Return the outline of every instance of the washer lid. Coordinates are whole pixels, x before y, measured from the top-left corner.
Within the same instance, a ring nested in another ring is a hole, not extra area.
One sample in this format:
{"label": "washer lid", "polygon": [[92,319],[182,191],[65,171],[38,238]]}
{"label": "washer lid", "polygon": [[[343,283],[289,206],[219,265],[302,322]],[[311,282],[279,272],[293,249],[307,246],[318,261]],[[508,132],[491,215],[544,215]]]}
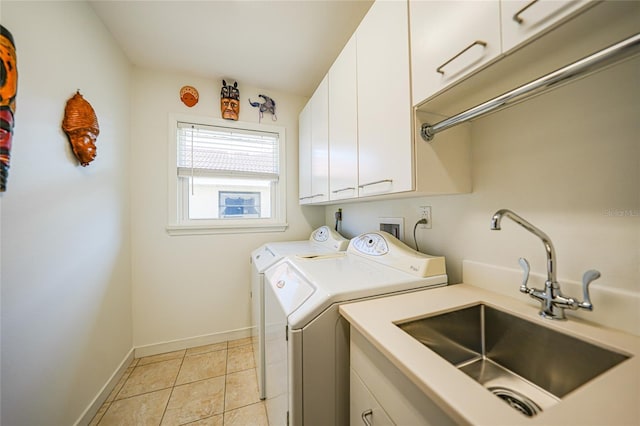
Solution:
{"label": "washer lid", "polygon": [[266,284],[270,286],[286,316],[288,316],[302,305],[317,289],[300,274],[286,261],[282,261],[265,272]]}
{"label": "washer lid", "polygon": [[312,256],[327,253],[333,253],[335,250],[325,245],[321,245],[311,240],[306,240],[302,241],[271,242],[263,245],[252,252],[252,261],[259,273],[261,273],[281,259],[287,256],[299,255],[304,256]]}
{"label": "washer lid", "polygon": [[342,235],[325,225],[318,228],[312,232],[310,236],[310,240],[320,245],[328,248],[335,251],[342,251],[346,250],[349,244],[349,240],[345,239]]}
{"label": "washer lid", "polygon": [[314,287],[314,291],[304,300],[302,304],[288,314],[288,321],[290,329],[300,329],[304,327],[331,305],[335,303],[342,303],[369,297],[378,296],[447,284],[447,278],[446,274],[427,277],[420,277],[352,253],[347,253],[340,256],[321,256],[314,258],[288,257],[266,272],[265,276],[274,269],[285,264],[308,284]]}
{"label": "washer lid", "polygon": [[261,273],[282,258],[282,256],[278,254],[267,245],[265,244],[252,252],[251,257],[251,261],[258,272]]}

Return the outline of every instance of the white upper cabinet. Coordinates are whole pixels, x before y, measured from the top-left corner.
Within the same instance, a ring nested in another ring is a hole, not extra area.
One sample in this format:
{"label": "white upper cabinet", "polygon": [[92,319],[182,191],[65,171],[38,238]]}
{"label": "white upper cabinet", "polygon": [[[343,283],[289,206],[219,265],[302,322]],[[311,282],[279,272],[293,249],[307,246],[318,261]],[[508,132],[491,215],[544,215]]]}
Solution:
{"label": "white upper cabinet", "polygon": [[326,75],[313,95],[312,100],[311,161],[311,177],[312,201],[313,203],[329,201],[329,159],[328,155],[329,143],[329,123],[328,110],[329,106],[328,89],[328,78]]}
{"label": "white upper cabinet", "polygon": [[328,79],[326,75],[299,116],[299,204],[307,204],[328,201]]}
{"label": "white upper cabinet", "polygon": [[363,196],[410,191],[413,185],[412,136],[411,114],[407,2],[379,1],[373,4],[356,31],[357,51],[358,144],[359,164],[359,197]]}
{"label": "white upper cabinet", "polygon": [[586,0],[488,0],[438,1],[410,0],[411,55],[412,65],[412,93],[414,105],[419,105],[436,93],[472,74],[502,56],[508,55],[527,43],[599,2]]}
{"label": "white upper cabinet", "polygon": [[590,3],[596,4],[587,0],[503,0],[501,4],[503,51],[507,52],[527,40],[549,28],[554,24],[566,18]]}
{"label": "white upper cabinet", "polygon": [[500,2],[496,0],[436,1],[415,0],[409,2],[410,8],[412,87],[413,104],[418,104],[451,83],[469,74],[501,54],[500,13]]}
{"label": "white upper cabinet", "polygon": [[307,204],[311,203],[311,122],[311,102],[310,100],[299,114],[299,200],[300,204]]}
{"label": "white upper cabinet", "polygon": [[352,37],[334,63],[329,72],[329,196],[331,200],[354,198],[358,196],[358,130],[356,78],[356,39]]}

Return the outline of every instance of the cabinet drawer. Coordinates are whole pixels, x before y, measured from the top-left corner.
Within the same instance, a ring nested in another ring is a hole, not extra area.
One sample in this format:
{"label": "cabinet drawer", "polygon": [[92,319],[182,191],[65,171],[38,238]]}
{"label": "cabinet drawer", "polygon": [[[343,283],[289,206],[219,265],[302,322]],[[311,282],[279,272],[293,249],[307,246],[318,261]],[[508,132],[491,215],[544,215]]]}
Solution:
{"label": "cabinet drawer", "polygon": [[499,1],[474,0],[468,1],[410,1],[410,14],[413,104],[417,105],[434,94],[499,56],[502,52],[500,30],[500,5]]}
{"label": "cabinet drawer", "polygon": [[[379,414],[377,418],[382,419],[381,411],[385,413],[394,424],[402,425],[447,426],[457,424],[430,399],[380,352],[367,341],[365,337],[352,326],[350,336],[350,360],[352,372],[356,374],[374,400],[383,409],[376,412],[372,406],[373,414]],[[360,416],[364,409],[351,413],[352,419],[354,415]],[[358,405],[358,410],[363,406]],[[352,410],[354,406],[352,401]]]}
{"label": "cabinet drawer", "polygon": [[504,0],[501,2],[502,38],[503,52],[507,52],[525,41],[529,40],[551,28],[555,24],[591,5],[596,5],[595,1],[584,0]]}
{"label": "cabinet drawer", "polygon": [[366,426],[370,425],[377,426],[393,425],[394,424],[379,404],[355,371],[351,368],[350,375],[350,425],[355,426],[359,425]]}

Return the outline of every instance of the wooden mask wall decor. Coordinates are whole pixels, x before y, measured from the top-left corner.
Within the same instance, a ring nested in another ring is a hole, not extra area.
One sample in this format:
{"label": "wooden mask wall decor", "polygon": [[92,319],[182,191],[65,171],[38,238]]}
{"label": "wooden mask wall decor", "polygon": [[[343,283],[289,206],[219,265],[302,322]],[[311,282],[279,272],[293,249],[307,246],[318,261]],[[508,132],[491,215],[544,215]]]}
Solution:
{"label": "wooden mask wall decor", "polygon": [[180,91],[180,98],[183,103],[188,107],[192,107],[197,104],[199,99],[199,95],[198,90],[191,86],[183,86]]}
{"label": "wooden mask wall decor", "polygon": [[16,105],[17,83],[18,76],[15,44],[12,35],[4,26],[0,25],[0,192],[5,192],[8,178],[8,172],[10,165],[10,156],[13,134],[15,109]]}
{"label": "wooden mask wall decor", "polygon": [[87,166],[97,155],[95,142],[99,134],[99,127],[96,114],[91,105],[82,96],[78,90],[76,94],[66,102],[65,115],[62,124],[62,128],[69,138],[74,154],[82,166]]}
{"label": "wooden mask wall decor", "polygon": [[240,96],[237,82],[234,82],[233,86],[227,84],[225,80],[223,80],[223,86],[221,90],[221,110],[222,118],[230,120],[238,120],[239,113],[240,109],[240,102],[239,98]]}

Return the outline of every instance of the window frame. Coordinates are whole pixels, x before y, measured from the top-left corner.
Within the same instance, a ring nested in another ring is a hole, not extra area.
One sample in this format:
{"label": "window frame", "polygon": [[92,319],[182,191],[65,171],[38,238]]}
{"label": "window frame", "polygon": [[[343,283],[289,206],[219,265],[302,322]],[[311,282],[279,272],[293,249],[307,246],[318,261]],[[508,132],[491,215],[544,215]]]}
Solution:
{"label": "window frame", "polygon": [[[267,124],[226,120],[212,117],[177,114],[169,114],[168,173],[168,222],[166,229],[169,235],[227,234],[261,232],[282,232],[287,229],[286,210],[286,132],[284,127]],[[177,160],[178,142],[178,122],[186,122],[198,125],[206,125],[261,132],[277,133],[279,140],[279,177],[272,195],[272,218],[215,219],[189,219],[186,215],[186,209],[188,201],[188,185],[179,185]]]}

